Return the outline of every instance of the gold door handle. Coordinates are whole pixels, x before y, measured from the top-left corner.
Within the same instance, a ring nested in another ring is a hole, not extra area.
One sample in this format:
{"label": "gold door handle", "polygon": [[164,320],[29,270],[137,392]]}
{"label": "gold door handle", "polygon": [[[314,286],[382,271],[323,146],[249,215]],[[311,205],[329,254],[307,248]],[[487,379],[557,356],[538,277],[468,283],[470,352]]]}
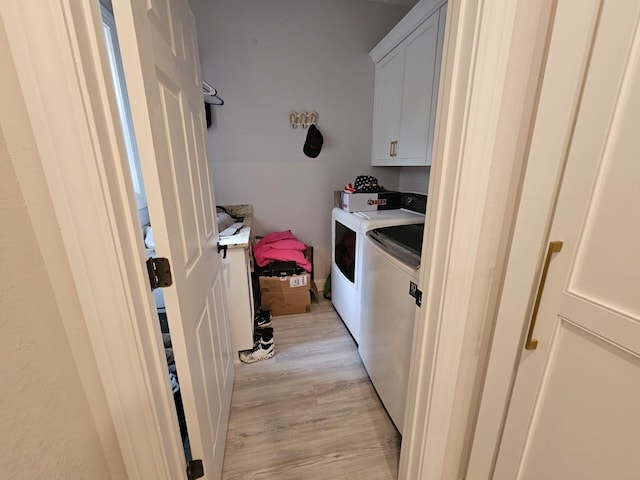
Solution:
{"label": "gold door handle", "polygon": [[390,157],[393,157],[394,156],[393,151],[394,142],[392,140],[390,143]]}
{"label": "gold door handle", "polygon": [[527,337],[525,347],[525,349],[530,350],[536,349],[538,345],[538,340],[532,338],[534,331],[538,312],[541,300],[552,255],[561,251],[563,245],[563,241],[553,241],[549,243],[546,255],[534,304],[533,308]]}

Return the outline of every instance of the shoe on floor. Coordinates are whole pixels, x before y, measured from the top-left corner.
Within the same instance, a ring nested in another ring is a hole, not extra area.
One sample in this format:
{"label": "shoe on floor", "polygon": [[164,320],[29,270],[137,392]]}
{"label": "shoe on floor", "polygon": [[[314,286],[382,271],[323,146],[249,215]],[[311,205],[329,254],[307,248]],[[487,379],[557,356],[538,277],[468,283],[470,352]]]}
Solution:
{"label": "shoe on floor", "polygon": [[265,336],[272,335],[274,331],[273,327],[255,327],[254,330],[254,334],[256,335],[260,335]]}
{"label": "shoe on floor", "polygon": [[259,310],[255,315],[255,324],[256,326],[261,328],[263,327],[267,327],[271,325],[271,320],[272,316],[270,310],[262,311]]}
{"label": "shoe on floor", "polygon": [[264,327],[268,327],[271,325],[271,321],[270,320],[259,318],[261,319],[256,319],[255,323],[256,327],[262,328]]}
{"label": "shoe on floor", "polygon": [[271,333],[260,334],[258,333],[254,334],[254,349],[258,344],[259,343],[266,346],[274,344],[274,339],[272,331]]}
{"label": "shoe on floor", "polygon": [[256,318],[259,316],[264,317],[268,317],[270,320],[271,318],[271,311],[269,310],[263,310],[262,308],[258,308],[255,310],[255,314]]}
{"label": "shoe on floor", "polygon": [[254,341],[254,349],[260,346],[264,349],[267,349],[276,345],[272,337],[269,341],[264,341],[263,339],[259,339]]}
{"label": "shoe on floor", "polygon": [[273,357],[275,352],[275,344],[268,345],[270,346],[263,345],[258,341],[258,345],[251,350],[244,351],[240,352],[240,360],[245,363],[253,363]]}

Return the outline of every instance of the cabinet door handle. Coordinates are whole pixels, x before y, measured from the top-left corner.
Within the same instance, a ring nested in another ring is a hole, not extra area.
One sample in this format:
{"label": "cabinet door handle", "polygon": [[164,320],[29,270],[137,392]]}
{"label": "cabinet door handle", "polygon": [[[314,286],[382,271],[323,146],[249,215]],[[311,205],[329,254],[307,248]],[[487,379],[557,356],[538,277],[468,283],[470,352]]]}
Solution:
{"label": "cabinet door handle", "polygon": [[549,243],[541,274],[538,288],[532,313],[527,337],[525,347],[525,349],[530,350],[536,349],[538,345],[538,340],[533,338],[532,339],[534,331],[538,312],[541,300],[552,255],[561,251],[563,245],[563,241],[553,241]]}
{"label": "cabinet door handle", "polygon": [[393,157],[397,156],[397,147],[398,141],[392,141],[390,145],[390,156]]}
{"label": "cabinet door handle", "polygon": [[392,140],[390,143],[390,154],[389,152],[390,157],[393,157],[394,156],[393,151],[394,142]]}

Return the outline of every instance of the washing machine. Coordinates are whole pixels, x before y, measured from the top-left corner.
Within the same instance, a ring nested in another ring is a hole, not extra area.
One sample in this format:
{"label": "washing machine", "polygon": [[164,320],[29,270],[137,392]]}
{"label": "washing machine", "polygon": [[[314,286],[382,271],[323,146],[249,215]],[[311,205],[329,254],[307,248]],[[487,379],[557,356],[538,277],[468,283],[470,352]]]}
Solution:
{"label": "washing machine", "polygon": [[401,196],[401,208],[390,210],[382,210],[363,212],[348,212],[336,207],[332,211],[332,255],[331,278],[331,297],[333,305],[355,341],[359,344],[363,296],[364,248],[367,232],[378,228],[399,225],[424,224],[427,201],[427,195],[415,193],[403,192]]}
{"label": "washing machine", "polygon": [[362,313],[358,351],[372,383],[396,428],[402,435],[416,312],[416,299],[409,293],[416,291],[419,279],[424,223],[375,228],[369,231],[366,236],[363,253],[364,259]]}

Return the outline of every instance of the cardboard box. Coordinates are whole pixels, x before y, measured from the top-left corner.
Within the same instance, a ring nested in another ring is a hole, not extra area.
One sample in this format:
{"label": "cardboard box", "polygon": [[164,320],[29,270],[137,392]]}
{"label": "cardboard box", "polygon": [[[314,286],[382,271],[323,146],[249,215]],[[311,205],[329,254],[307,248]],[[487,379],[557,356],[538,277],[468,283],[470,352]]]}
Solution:
{"label": "cardboard box", "polygon": [[336,191],[334,194],[334,204],[337,204],[339,199],[339,208],[349,212],[382,210],[399,209],[401,205],[401,192],[393,191],[374,193],[350,193],[342,191]]}
{"label": "cardboard box", "polygon": [[304,274],[279,277],[272,277],[260,276],[259,279],[261,298],[261,308],[264,310],[270,310],[273,316],[288,315],[311,312],[311,302],[310,291],[313,291],[313,282],[309,273]]}

